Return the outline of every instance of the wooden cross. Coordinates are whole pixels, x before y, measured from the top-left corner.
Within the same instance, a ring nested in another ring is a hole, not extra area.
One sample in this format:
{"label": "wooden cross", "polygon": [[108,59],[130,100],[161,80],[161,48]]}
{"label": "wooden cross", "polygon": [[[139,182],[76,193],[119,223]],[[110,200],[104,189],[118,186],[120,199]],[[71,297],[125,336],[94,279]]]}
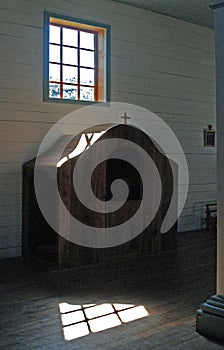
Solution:
{"label": "wooden cross", "polygon": [[132,118],[128,117],[126,112],[124,112],[124,116],[121,116],[122,119],[124,119],[124,124],[127,125],[127,120]]}

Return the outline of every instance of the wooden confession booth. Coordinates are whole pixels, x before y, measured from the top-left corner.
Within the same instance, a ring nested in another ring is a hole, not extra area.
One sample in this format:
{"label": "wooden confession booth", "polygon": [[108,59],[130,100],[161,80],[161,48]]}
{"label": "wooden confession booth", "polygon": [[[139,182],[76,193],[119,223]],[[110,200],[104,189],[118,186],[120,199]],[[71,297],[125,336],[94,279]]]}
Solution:
{"label": "wooden confession booth", "polygon": [[[143,186],[141,175],[133,165],[113,156],[97,165],[92,174],[91,179],[92,190],[97,199],[106,202],[112,198],[111,185],[117,178],[125,181],[129,189],[129,193],[126,201],[117,211],[109,213],[101,213],[87,208],[80,200],[75,191],[73,181],[73,172],[78,159],[85,152],[89,152],[93,144],[112,138],[115,143],[121,139],[131,141],[144,150],[153,161],[159,173],[162,191],[159,207],[152,221],[139,235],[123,244],[108,248],[92,248],[73,243],[58,234],[62,226],[70,224],[63,221],[63,216],[60,211],[60,206],[56,199],[51,200],[54,204],[52,210],[54,211],[58,229],[57,232],[46,221],[39,207],[35,194],[34,181],[35,159],[30,160],[23,165],[23,256],[36,258],[43,261],[57,269],[81,267],[112,263],[121,259],[133,257],[151,256],[155,254],[171,253],[175,255],[177,248],[177,222],[165,233],[161,233],[161,227],[172,199],[173,193],[173,178],[178,170],[176,164],[168,159],[158,148],[148,135],[135,126],[119,124],[113,125],[106,124],[93,127],[73,137],[64,150],[59,164],[52,164],[52,155],[57,147],[57,143],[41,156],[43,159],[42,176],[47,180],[42,183],[43,189],[51,183],[49,177],[47,169],[53,167],[57,167],[57,184],[60,197],[68,211],[78,220],[88,226],[104,228],[118,226],[129,219],[138,211],[143,195]],[[153,181],[153,173],[147,175],[148,187]],[[140,157],[137,147],[133,157]],[[63,141],[63,137],[58,141],[59,145]],[[174,208],[177,212],[177,201]]]}

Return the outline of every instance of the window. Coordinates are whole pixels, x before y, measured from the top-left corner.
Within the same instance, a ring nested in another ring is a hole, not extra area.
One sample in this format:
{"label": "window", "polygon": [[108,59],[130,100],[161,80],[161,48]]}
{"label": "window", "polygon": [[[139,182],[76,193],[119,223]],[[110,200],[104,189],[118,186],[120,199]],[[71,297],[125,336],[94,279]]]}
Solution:
{"label": "window", "polygon": [[55,101],[104,102],[109,100],[109,40],[110,30],[109,26],[96,23],[84,22],[70,18],[45,13],[45,49],[44,72],[44,100]]}

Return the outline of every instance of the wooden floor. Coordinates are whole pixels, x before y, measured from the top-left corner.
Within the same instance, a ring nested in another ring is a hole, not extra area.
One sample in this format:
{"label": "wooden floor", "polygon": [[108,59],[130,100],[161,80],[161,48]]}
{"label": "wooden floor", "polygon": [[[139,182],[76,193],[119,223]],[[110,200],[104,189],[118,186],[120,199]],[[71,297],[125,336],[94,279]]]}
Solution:
{"label": "wooden floor", "polygon": [[[116,267],[110,266],[79,271],[65,271],[60,273],[45,270],[37,264],[25,262],[21,259],[1,260],[0,265],[0,350],[61,349],[80,349],[84,350],[95,349],[138,350],[153,349],[188,349],[223,349],[223,346],[211,342],[195,332],[195,312],[199,305],[215,292],[215,279],[216,241],[214,232],[203,232],[181,234],[179,240],[179,251],[177,259],[173,260],[167,257],[139,260],[127,263],[119,262]],[[142,305],[150,315],[134,321],[123,323],[116,327],[98,332],[91,332],[87,335],[69,341],[64,339],[63,327],[59,307],[63,302],[72,305],[101,304],[133,304],[137,306]]]}

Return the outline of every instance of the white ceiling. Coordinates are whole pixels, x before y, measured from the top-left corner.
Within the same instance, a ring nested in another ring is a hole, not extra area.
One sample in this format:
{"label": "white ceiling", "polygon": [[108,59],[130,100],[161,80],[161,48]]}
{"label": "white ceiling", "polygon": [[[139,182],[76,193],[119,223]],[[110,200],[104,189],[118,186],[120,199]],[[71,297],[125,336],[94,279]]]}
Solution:
{"label": "white ceiling", "polygon": [[208,7],[212,4],[212,0],[111,0],[118,2],[141,8],[173,17],[188,21],[197,24],[207,27],[213,28],[213,11]]}

